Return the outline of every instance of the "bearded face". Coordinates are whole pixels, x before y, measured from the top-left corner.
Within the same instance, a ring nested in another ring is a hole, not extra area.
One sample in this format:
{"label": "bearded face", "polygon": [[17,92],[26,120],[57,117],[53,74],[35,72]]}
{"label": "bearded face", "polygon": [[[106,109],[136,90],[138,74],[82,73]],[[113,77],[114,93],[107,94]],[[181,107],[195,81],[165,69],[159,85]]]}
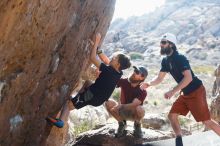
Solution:
{"label": "bearded face", "polygon": [[160,54],[163,55],[167,55],[171,54],[172,50],[172,47],[168,46],[166,47],[161,47]]}

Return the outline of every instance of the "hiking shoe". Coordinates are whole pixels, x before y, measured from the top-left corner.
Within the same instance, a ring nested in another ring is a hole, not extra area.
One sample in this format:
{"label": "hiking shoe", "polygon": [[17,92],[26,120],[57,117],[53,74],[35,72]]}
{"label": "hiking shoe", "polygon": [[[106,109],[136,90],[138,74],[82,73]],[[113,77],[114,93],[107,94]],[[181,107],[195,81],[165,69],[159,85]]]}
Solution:
{"label": "hiking shoe", "polygon": [[124,136],[125,134],[126,125],[126,121],[121,121],[123,122],[118,122],[119,125],[118,128],[117,132],[115,136],[118,138]]}
{"label": "hiking shoe", "polygon": [[142,138],[143,134],[142,135],[141,124],[142,123],[134,122],[134,134],[133,132],[134,137],[138,138]]}
{"label": "hiking shoe", "polygon": [[182,137],[181,136],[177,136],[176,139],[176,146],[183,146]]}
{"label": "hiking shoe", "polygon": [[55,119],[51,117],[47,117],[46,120],[47,122],[51,124],[57,126],[55,127],[62,128],[64,126],[64,122],[62,120],[55,118]]}

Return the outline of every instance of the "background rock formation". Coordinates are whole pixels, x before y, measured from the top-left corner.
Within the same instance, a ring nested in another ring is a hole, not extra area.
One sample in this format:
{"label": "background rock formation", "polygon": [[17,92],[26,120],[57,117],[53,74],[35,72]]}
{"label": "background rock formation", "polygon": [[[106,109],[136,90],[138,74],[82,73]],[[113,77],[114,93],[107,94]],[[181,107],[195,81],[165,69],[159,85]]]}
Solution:
{"label": "background rock formation", "polygon": [[113,15],[115,0],[61,0],[40,0],[1,0],[0,5],[0,59],[0,135],[0,146],[16,145],[29,146],[46,145],[46,140],[48,135],[52,135],[51,141],[48,141],[47,145],[62,145],[63,139],[66,133],[54,128],[51,134],[51,127],[47,125],[44,119],[47,115],[55,116],[57,114],[65,100],[70,94],[77,84],[80,75],[89,65],[88,58],[90,51],[88,39],[92,37],[96,32],[100,32],[104,37],[108,28]]}
{"label": "background rock formation", "polygon": [[220,64],[215,71],[215,76],[216,78],[214,82],[212,94],[215,98],[212,102],[211,105],[211,112],[212,118],[219,122],[220,124]]}
{"label": "background rock formation", "polygon": [[183,53],[196,65],[204,65],[204,64],[216,66],[219,62],[220,50],[220,16],[218,15],[220,12],[220,0],[181,0],[177,1],[171,0],[166,0],[166,3],[161,7],[150,13],[140,16],[136,16],[130,17],[126,20],[122,19],[116,19],[111,25],[103,46],[105,48],[105,52],[110,54],[116,51],[115,48],[117,48],[117,50],[121,50],[128,53],[133,52],[138,52],[143,54],[145,62],[147,60],[147,65],[150,66],[160,65],[160,57],[158,53],[159,47],[159,42],[163,33],[170,32],[176,34],[178,39],[178,43],[177,47],[180,49],[181,53]]}

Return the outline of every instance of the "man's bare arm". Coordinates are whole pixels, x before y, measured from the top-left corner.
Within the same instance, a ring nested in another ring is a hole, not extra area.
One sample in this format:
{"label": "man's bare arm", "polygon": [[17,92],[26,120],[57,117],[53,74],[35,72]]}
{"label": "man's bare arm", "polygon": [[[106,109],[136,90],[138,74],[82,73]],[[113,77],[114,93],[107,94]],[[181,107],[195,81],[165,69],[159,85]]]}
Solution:
{"label": "man's bare arm", "polygon": [[124,109],[127,110],[131,110],[136,109],[134,108],[140,105],[141,105],[141,101],[139,99],[135,98],[132,103],[126,104],[121,104],[121,107],[122,105]]}
{"label": "man's bare arm", "polygon": [[158,76],[151,81],[147,83],[143,83],[141,86],[141,89],[145,89],[151,86],[153,86],[157,85],[162,82],[165,77],[167,73],[165,72],[159,72]]}
{"label": "man's bare arm", "polygon": [[189,83],[190,85],[190,83],[192,80],[192,75],[190,70],[185,70],[183,73],[184,77],[180,83],[175,87],[173,89],[174,94],[175,93],[186,87]]}
{"label": "man's bare arm", "polygon": [[99,54],[98,55],[101,60],[102,61],[106,64],[109,65],[110,61],[110,60],[103,52]]}
{"label": "man's bare arm", "polygon": [[100,62],[96,57],[96,54],[97,48],[100,42],[101,38],[101,37],[100,33],[97,33],[96,36],[95,42],[93,47],[92,50],[90,58],[90,61],[98,68],[99,68],[101,63]]}
{"label": "man's bare arm", "polygon": [[185,70],[183,73],[184,77],[180,83],[175,87],[171,90],[165,93],[164,96],[165,98],[169,99],[177,92],[184,88],[189,84],[190,84],[191,80],[192,82],[192,78],[191,71],[189,70]]}

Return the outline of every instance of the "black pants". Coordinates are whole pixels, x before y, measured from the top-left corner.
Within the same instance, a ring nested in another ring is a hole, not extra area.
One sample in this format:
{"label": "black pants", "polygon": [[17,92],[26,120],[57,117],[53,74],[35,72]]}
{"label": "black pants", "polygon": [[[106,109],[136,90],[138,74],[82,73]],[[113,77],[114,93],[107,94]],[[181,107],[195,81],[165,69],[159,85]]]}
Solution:
{"label": "black pants", "polygon": [[90,105],[95,106],[99,106],[105,102],[106,101],[102,101],[96,97],[94,95],[91,91],[90,89],[87,89],[83,92],[78,94],[73,98],[71,100],[73,104],[76,109],[79,109],[85,106]]}

